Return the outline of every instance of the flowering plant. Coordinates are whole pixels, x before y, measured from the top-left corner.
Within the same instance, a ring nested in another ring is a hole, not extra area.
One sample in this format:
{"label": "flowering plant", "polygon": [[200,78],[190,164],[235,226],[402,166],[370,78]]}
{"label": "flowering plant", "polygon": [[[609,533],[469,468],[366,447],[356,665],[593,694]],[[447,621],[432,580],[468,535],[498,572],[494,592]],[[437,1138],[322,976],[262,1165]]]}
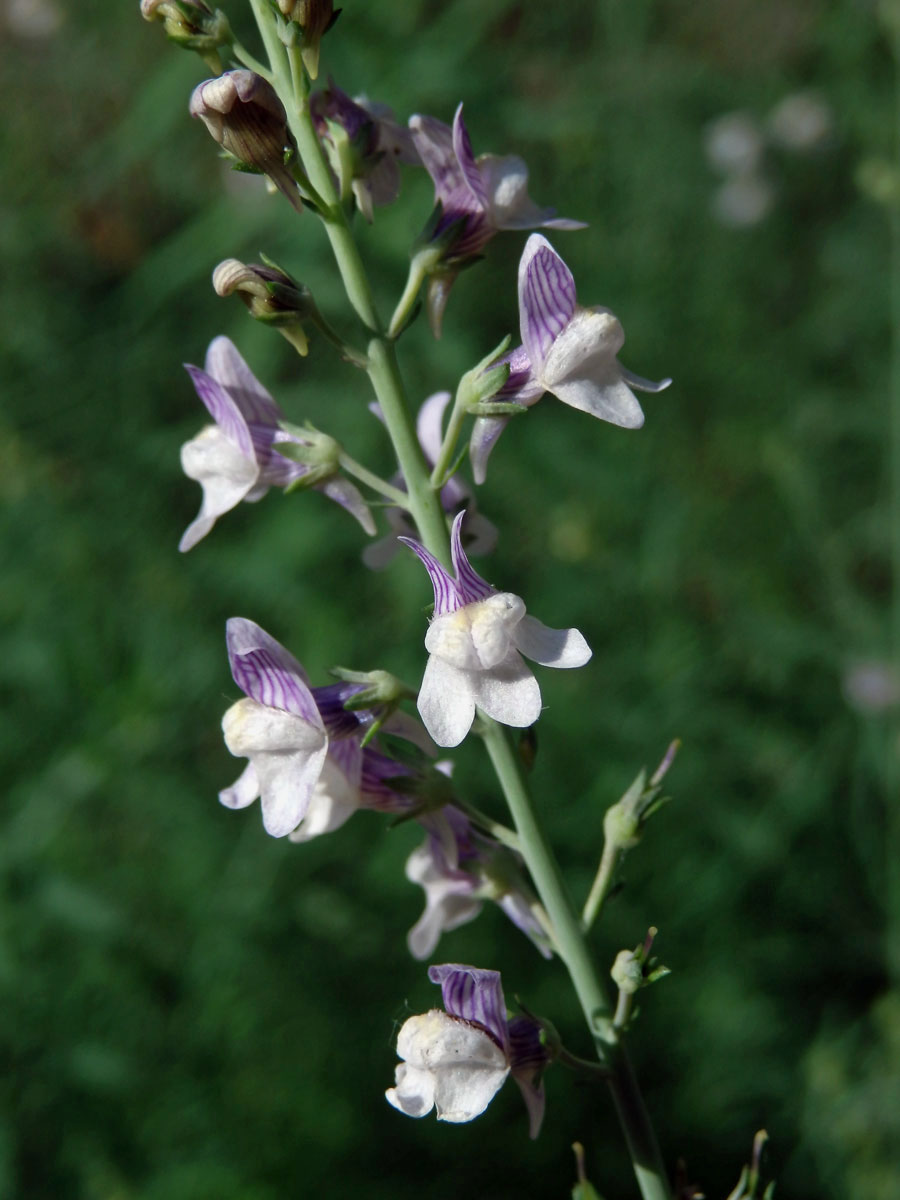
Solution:
{"label": "flowering plant", "polygon": [[[181,540],[182,551],[195,547],[224,513],[271,490],[320,491],[347,511],[370,538],[383,511],[387,536],[360,549],[359,571],[390,566],[402,544],[418,557],[430,580],[435,602],[423,639],[421,679],[412,687],[378,666],[336,672],[339,682],[313,686],[295,654],[250,618],[232,617],[225,632],[233,683],[242,692],[221,719],[226,747],[248,764],[218,798],[227,808],[242,809],[259,799],[265,832],[298,843],[337,831],[361,809],[420,826],[426,837],[407,861],[406,875],[425,892],[425,912],[407,936],[413,958],[430,959],[443,935],[477,918],[485,900],[494,901],[542,955],[563,964],[584,1014],[592,1058],[573,1054],[547,1016],[507,1009],[500,974],[494,967],[431,963],[427,976],[441,986],[444,1007],[405,1020],[396,1043],[401,1062],[387,1101],[404,1114],[466,1124],[479,1116],[511,1075],[525,1099],[531,1137],[538,1136],[545,1108],[544,1074],[554,1064],[611,1089],[643,1200],[673,1200],[673,1186],[628,1057],[626,1042],[636,993],[667,973],[651,956],[654,929],[633,949],[598,958],[588,938],[627,854],[662,803],[661,786],[674,757],[674,743],[649,781],[644,772],[596,826],[599,866],[582,911],[575,910],[559,863],[542,829],[526,773],[534,742],[529,730],[544,717],[540,686],[526,659],[545,667],[586,668],[592,652],[579,629],[548,627],[528,612],[521,596],[490,585],[468,558],[493,549],[498,532],[477,513],[475,488],[485,483],[487,460],[506,424],[527,414],[544,394],[613,425],[636,431],[645,418],[634,391],[659,392],[671,381],[649,382],[619,364],[623,327],[609,309],[578,306],[573,273],[542,233],[525,241],[518,269],[519,347],[506,339],[460,377],[455,393],[434,392],[414,422],[400,367],[403,338],[424,302],[434,335],[440,336],[453,283],[501,234],[539,228],[567,233],[584,227],[530,201],[526,166],[518,156],[474,155],[460,104],[451,123],[418,113],[405,126],[382,106],[344,91],[335,82],[313,89],[337,13],[323,0],[249,0],[268,61],[260,62],[239,42],[226,18],[200,3],[148,4],[141,11],[216,72],[194,90],[189,106],[235,166],[267,177],[277,202],[327,237],[363,348],[334,331],[306,287],[268,259],[256,266],[227,257],[213,274],[216,293],[241,297],[251,316],[281,332],[303,359],[326,343],[338,349],[362,421],[374,405],[360,384],[365,372],[400,470],[391,480],[356,461],[329,433],[290,421],[227,337],[215,338],[202,369],[186,368],[213,421],[181,451],[185,474],[203,485],[202,509]],[[379,311],[354,231],[355,214],[377,227],[380,209],[399,198],[403,167],[427,170],[434,185],[434,209],[411,248],[408,281],[389,319]],[[497,780],[491,812],[480,812],[437,749],[453,749],[470,737],[482,744]],[[475,486],[462,474],[468,457]]]}

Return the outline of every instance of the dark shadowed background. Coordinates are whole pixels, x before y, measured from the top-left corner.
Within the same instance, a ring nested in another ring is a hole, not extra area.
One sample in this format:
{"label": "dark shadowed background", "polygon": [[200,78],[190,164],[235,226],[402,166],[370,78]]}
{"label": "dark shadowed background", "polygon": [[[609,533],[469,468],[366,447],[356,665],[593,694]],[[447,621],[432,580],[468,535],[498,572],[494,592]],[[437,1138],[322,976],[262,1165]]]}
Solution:
{"label": "dark shadowed background", "polygon": [[[575,272],[581,301],[611,306],[626,327],[625,365],[674,387],[647,400],[640,434],[613,429],[546,398],[500,441],[478,503],[503,531],[496,555],[475,564],[550,624],[580,626],[596,653],[582,672],[545,672],[535,788],[576,895],[587,891],[599,851],[601,813],[676,735],[684,745],[669,782],[674,801],[653,821],[595,935],[602,961],[658,925],[658,953],[674,974],[645,995],[631,1044],[669,1164],[681,1157],[711,1199],[728,1193],[760,1127],[772,1136],[765,1171],[791,1200],[896,1200],[900,1114],[900,1020],[895,770],[897,678],[891,673],[890,300],[894,65],[878,8],[865,0],[640,0],[552,5],[476,0],[349,1],[323,52],[323,70],[346,90],[448,121],[461,98],[476,152],[521,153],[531,166],[532,196],[591,227],[552,238]],[[3,378],[0,435],[3,555],[0,645],[5,780],[0,852],[0,1200],[274,1200],[310,1196],[503,1200],[568,1196],[575,1138],[586,1143],[590,1174],[607,1200],[635,1194],[608,1098],[555,1070],[543,1136],[531,1144],[513,1087],[468,1127],[406,1120],[387,1106],[397,1024],[437,998],[403,940],[422,903],[401,868],[418,834],[363,812],[338,834],[298,848],[266,837],[257,810],[226,812],[215,795],[240,769],[221,744],[220,715],[236,695],[223,649],[224,619],[247,615],[295,650],[317,683],[333,663],[420,672],[427,583],[411,555],[377,576],[360,567],[362,536],[351,519],[317,495],[278,496],[230,513],[188,557],[175,549],[200,500],[177,455],[204,416],[180,363],[201,363],[210,337],[227,332],[294,421],[309,418],[384,473],[393,467],[362,378],[317,342],[306,361],[208,285],[218,260],[267,253],[310,284],[323,311],[351,330],[318,224],[224,167],[186,102],[204,67],[139,19],[137,3],[1,0],[4,118],[0,124]],[[418,322],[400,351],[413,398],[448,387],[517,324],[514,273],[525,235],[508,234],[454,287],[440,344]],[[496,966],[529,1007],[553,1018],[574,1049],[589,1050],[566,980],[493,910],[442,941],[435,959]],[[361,240],[385,310],[402,287],[408,243],[430,210],[431,186],[420,170]],[[458,783],[482,808],[500,808],[476,745],[459,754]],[[242,3],[229,0],[231,21],[253,41]]]}

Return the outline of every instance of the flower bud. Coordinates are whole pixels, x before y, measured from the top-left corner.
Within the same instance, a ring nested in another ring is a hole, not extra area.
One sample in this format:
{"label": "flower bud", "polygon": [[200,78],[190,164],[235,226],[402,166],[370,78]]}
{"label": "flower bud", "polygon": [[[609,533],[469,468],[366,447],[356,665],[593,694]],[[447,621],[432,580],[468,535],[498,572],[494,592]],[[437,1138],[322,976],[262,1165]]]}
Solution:
{"label": "flower bud", "polygon": [[306,71],[311,79],[316,79],[318,74],[319,50],[322,37],[334,23],[341,10],[334,11],[332,0],[276,0],[278,8],[284,17],[302,31],[301,44],[301,55]]}
{"label": "flower bud", "polygon": [[241,165],[265,173],[299,211],[303,210],[295,181],[286,164],[294,149],[292,138],[288,130],[285,110],[273,87],[260,76],[246,69],[237,69],[199,84],[192,94],[189,107],[190,114],[201,119],[214,139]]}
{"label": "flower bud", "polygon": [[170,40],[185,49],[199,53],[209,65],[219,73],[223,69],[216,50],[233,42],[233,35],[226,15],[220,10],[213,10],[202,0],[141,0],[140,9],[145,21],[162,20],[165,33]]}
{"label": "flower bud", "polygon": [[641,961],[633,951],[622,950],[617,955],[610,973],[619,991],[632,994],[638,991],[643,984],[643,970]]}
{"label": "flower bud", "polygon": [[246,264],[234,259],[226,259],[215,268],[212,279],[214,289],[218,295],[223,297],[235,294],[242,300],[253,318],[274,326],[291,342],[303,357],[308,353],[308,339],[302,323],[317,313],[309,288],[293,279],[285,272],[273,265]]}
{"label": "flower bud", "polygon": [[671,973],[668,968],[658,964],[657,959],[650,957],[652,947],[658,931],[655,927],[651,927],[642,943],[633,950],[622,950],[617,955],[610,973],[620,993],[630,997],[643,987],[651,984]]}

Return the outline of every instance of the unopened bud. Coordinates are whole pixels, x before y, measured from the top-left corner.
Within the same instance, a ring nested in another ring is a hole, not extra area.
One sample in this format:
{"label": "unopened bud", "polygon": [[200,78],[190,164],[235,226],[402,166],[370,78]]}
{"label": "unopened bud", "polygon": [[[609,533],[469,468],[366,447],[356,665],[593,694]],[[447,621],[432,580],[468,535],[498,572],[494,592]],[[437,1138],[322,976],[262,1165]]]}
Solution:
{"label": "unopened bud", "polygon": [[252,317],[279,329],[304,357],[308,350],[308,341],[302,322],[318,314],[309,289],[293,279],[285,272],[273,265],[246,264],[234,259],[226,259],[215,268],[212,279],[214,289],[218,295],[224,297],[236,294],[244,303]]}
{"label": "unopened bud", "polygon": [[190,114],[203,121],[212,137],[241,165],[263,172],[287,197],[298,211],[303,211],[295,180],[285,164],[294,152],[293,140],[288,130],[285,110],[274,88],[260,76],[247,69],[238,69],[203,82],[193,90],[189,107]]}
{"label": "unopened bud", "polygon": [[632,994],[638,991],[643,984],[643,970],[641,961],[633,951],[623,950],[618,953],[610,973],[619,991]]}
{"label": "unopened bud", "polygon": [[220,71],[221,63],[214,51],[233,42],[233,35],[226,15],[220,10],[213,10],[202,0],[141,0],[140,11],[145,20],[162,22],[167,37],[182,48],[198,52]]}
{"label": "unopened bud", "polygon": [[658,964],[656,958],[651,958],[651,950],[658,931],[655,927],[651,927],[642,943],[633,950],[623,950],[617,955],[610,973],[620,992],[626,995],[632,995],[641,988],[657,981],[670,973],[668,968]]}
{"label": "unopened bud", "polygon": [[603,823],[605,841],[621,850],[633,849],[640,842],[641,832],[641,820],[633,804],[629,804],[630,791],[623,800],[612,806],[605,813]]}
{"label": "unopened bud", "polygon": [[284,17],[298,27],[301,32],[301,56],[306,70],[311,79],[316,79],[318,74],[319,52],[321,39],[338,17],[340,10],[334,11],[333,0],[277,0],[277,6]]}

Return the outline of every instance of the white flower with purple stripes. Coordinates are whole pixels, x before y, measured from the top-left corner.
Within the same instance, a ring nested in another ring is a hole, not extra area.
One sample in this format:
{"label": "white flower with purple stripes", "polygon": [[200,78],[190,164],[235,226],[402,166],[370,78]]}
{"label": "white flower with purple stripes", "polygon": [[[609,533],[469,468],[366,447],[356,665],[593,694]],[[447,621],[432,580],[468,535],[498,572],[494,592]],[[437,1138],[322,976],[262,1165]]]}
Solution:
{"label": "white flower with purple stripes", "polygon": [[475,717],[476,706],[493,719],[512,727],[528,727],[538,719],[542,707],[539,685],[521,655],[548,667],[573,668],[586,664],[592,653],[581,633],[575,629],[551,629],[526,613],[524,601],[512,593],[496,591],[473,570],[461,545],[461,528],[465,513],[459,513],[452,524],[451,553],[455,577],[423,546],[410,538],[400,539],[411,547],[427,568],[434,590],[434,614],[424,641],[430,655],[418,696],[418,709],[426,728],[438,746],[454,747],[464,739]]}
{"label": "white flower with purple stripes", "polygon": [[584,308],[576,303],[575,277],[543,235],[530,235],[518,267],[521,336],[530,362],[535,385],[551,393],[570,406],[625,428],[640,428],[645,418],[632,389],[656,393],[669,386],[671,379],[655,382],[642,378],[620,366],[616,357],[624,342],[623,327],[611,311],[602,307]]}
{"label": "white flower with purple stripes", "polygon": [[435,200],[442,210],[431,240],[437,240],[455,224],[456,228],[445,256],[452,263],[477,256],[497,231],[530,229],[540,226],[567,230],[584,229],[585,223],[555,216],[555,209],[538,207],[528,195],[528,170],[523,160],[517,156],[474,155],[459,104],[451,127],[432,117],[415,114],[409,123],[416,149],[435,186]]}
{"label": "white flower with purple stripes", "polygon": [[[202,484],[203,498],[200,513],[185,532],[178,547],[182,552],[191,549],[211,530],[217,519],[242,501],[259,501],[270,487],[288,487],[311,469],[278,453],[277,443],[302,440],[282,431],[279,424],[284,415],[266,389],[257,380],[231,340],[221,335],[212,341],[207,352],[204,369],[185,364],[196,391],[215,422],[181,448],[181,463],[186,475]],[[350,512],[371,536],[376,532],[371,515],[356,486],[335,474],[314,486]]]}
{"label": "white flower with purple stripes", "polygon": [[[264,827],[270,835],[302,842],[339,828],[361,807],[401,813],[409,807],[409,799],[391,792],[389,779],[408,773],[406,768],[371,746],[362,747],[361,741],[377,715],[370,709],[347,711],[344,702],[363,689],[360,684],[340,683],[311,689],[303,667],[284,647],[252,621],[234,617],[226,623],[226,640],[233,678],[246,696],[227,709],[222,724],[227,749],[236,756],[250,759],[238,781],[218,794],[221,803],[230,808],[244,808],[260,797]],[[414,741],[421,730],[411,718],[399,713],[384,723],[384,728]]]}
{"label": "white flower with purple stripes", "polygon": [[499,972],[455,964],[429,967],[429,980],[441,986],[444,1008],[408,1018],[398,1033],[397,1052],[402,1061],[396,1068],[396,1086],[386,1091],[387,1102],[405,1114],[419,1119],[436,1108],[437,1120],[463,1124],[482,1114],[510,1074],[518,1084],[529,1113],[529,1131],[532,1138],[538,1135],[546,1102],[540,1077],[550,1058],[541,1040],[541,1023],[523,1014],[508,1018]]}
{"label": "white flower with purple stripes", "polygon": [[499,843],[474,829],[467,816],[453,805],[447,805],[418,819],[427,832],[427,837],[412,853],[406,862],[405,873],[408,879],[422,887],[425,894],[425,910],[408,934],[407,945],[413,957],[422,961],[432,955],[443,932],[449,932],[478,917],[485,900],[495,901],[513,923],[532,941],[545,958],[553,957],[549,940],[534,912],[536,901],[524,881],[520,859]]}
{"label": "white flower with purple stripes", "polygon": [[[585,308],[577,304],[574,277],[558,253],[541,234],[530,235],[519,264],[518,281],[521,345],[504,357],[511,365],[510,379],[492,399],[532,406],[547,391],[566,404],[622,428],[635,429],[642,427],[645,418],[633,389],[657,394],[671,384],[670,378],[654,383],[623,368],[616,357],[625,340],[621,324],[611,311],[602,307]],[[470,442],[470,457],[476,482],[484,482],[488,456],[509,417],[484,417],[476,419]]]}

